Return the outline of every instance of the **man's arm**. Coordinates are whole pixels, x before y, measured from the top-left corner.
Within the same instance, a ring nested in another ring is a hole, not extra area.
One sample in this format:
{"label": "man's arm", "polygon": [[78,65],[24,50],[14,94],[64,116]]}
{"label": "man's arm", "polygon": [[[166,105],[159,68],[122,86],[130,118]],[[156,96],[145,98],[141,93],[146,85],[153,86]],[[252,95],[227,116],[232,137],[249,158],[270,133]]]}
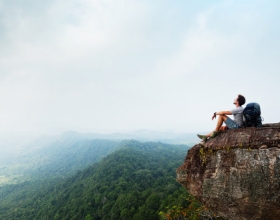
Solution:
{"label": "man's arm", "polygon": [[232,115],[231,111],[219,111],[221,112],[216,112],[216,115]]}
{"label": "man's arm", "polygon": [[220,112],[215,112],[212,117],[212,121],[215,117],[216,119],[216,115],[232,115],[231,111],[218,111]]}

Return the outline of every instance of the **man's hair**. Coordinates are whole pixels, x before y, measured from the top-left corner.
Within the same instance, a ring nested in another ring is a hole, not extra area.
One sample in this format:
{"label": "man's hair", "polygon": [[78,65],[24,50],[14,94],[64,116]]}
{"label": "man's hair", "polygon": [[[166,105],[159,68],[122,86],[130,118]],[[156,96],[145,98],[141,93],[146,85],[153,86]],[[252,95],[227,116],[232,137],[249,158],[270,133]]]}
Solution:
{"label": "man's hair", "polygon": [[239,94],[237,100],[240,106],[243,106],[241,105],[245,104],[246,100],[245,97]]}

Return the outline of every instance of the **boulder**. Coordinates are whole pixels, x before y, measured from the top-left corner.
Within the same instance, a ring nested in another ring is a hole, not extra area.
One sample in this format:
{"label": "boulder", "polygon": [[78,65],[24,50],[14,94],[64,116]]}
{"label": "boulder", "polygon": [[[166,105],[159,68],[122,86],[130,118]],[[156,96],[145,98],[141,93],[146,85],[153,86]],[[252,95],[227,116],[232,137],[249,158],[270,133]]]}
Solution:
{"label": "boulder", "polygon": [[278,220],[280,215],[280,123],[264,125],[262,128],[245,128],[225,131],[215,138],[209,140],[205,143],[197,144],[188,151],[184,163],[177,170],[177,181],[181,184],[204,205],[226,219],[234,220],[241,219],[261,219]]}

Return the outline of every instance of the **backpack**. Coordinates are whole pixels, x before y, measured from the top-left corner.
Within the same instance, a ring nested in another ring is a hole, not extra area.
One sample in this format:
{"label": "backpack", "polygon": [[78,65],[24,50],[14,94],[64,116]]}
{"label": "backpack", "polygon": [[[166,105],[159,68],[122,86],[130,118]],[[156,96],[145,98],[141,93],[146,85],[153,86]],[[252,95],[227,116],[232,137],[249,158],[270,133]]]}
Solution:
{"label": "backpack", "polygon": [[260,105],[257,103],[248,103],[245,108],[244,107],[243,114],[245,119],[244,123],[245,127],[262,127],[262,123],[261,112]]}

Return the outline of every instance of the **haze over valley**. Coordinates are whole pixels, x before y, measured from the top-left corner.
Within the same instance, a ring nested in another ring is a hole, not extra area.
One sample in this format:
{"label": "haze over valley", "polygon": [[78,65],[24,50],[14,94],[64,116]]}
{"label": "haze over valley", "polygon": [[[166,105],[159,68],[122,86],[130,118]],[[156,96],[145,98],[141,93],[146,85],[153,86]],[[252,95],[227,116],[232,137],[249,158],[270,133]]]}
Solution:
{"label": "haze over valley", "polygon": [[[198,202],[186,189],[176,182],[176,170],[185,160],[188,150],[200,141],[196,135],[212,131],[216,126],[217,121],[211,118],[214,112],[230,110],[235,107],[233,103],[238,94],[244,95],[247,103],[256,102],[260,104],[264,123],[279,122],[280,105],[278,101],[280,74],[279,56],[280,46],[280,1],[272,0],[263,1],[259,0],[238,1],[226,0],[205,1],[119,0],[47,0],[43,1],[27,0],[0,0],[0,219],[34,219],[131,220],[220,219],[217,215]],[[198,163],[205,162],[206,154],[201,157],[195,157],[194,174]],[[196,156],[205,153],[198,150]]]}

